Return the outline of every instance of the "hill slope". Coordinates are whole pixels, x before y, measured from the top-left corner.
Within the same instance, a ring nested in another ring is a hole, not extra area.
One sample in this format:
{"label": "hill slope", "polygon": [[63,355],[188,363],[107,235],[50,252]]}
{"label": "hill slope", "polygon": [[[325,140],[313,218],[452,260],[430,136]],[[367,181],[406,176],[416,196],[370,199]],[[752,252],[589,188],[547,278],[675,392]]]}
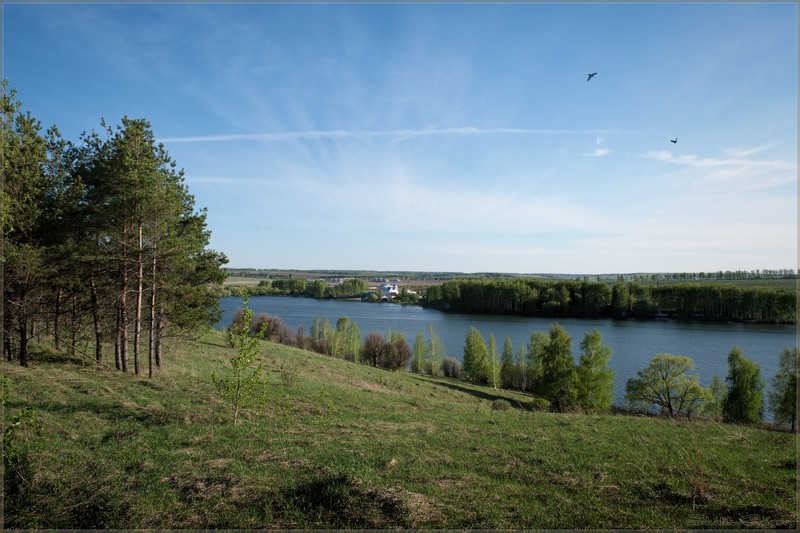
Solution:
{"label": "hill slope", "polygon": [[578,528],[665,528],[788,527],[796,525],[796,435],[753,428],[702,422],[670,421],[646,417],[562,415],[524,410],[529,398],[520,394],[371,368],[279,345],[263,343],[265,368],[271,372],[270,407],[262,417],[249,416],[235,427],[229,409],[216,398],[210,372],[223,373],[232,353],[220,332],[209,332],[197,341],[172,345],[165,358],[168,365],[153,380],[127,375],[46,352],[35,353],[28,370],[7,364],[3,372],[12,380],[6,420],[25,407],[35,409],[35,425],[25,418],[14,434],[14,449],[22,453],[18,466],[6,471],[4,526],[16,528]]}

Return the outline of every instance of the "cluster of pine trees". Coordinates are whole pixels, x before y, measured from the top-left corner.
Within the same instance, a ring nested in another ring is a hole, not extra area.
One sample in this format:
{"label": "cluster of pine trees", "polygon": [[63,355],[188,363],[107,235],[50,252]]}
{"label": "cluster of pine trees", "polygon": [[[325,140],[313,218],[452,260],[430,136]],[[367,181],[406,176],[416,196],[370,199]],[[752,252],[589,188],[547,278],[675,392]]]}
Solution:
{"label": "cluster of pine trees", "polygon": [[653,318],[660,314],[676,318],[736,321],[743,320],[792,323],[795,319],[798,299],[795,291],[779,290],[765,287],[743,288],[731,285],[712,285],[696,283],[682,283],[657,286],[621,281],[613,283],[567,280],[554,281],[529,278],[511,279],[479,279],[450,281],[426,289],[424,305],[459,312],[494,314],[513,314],[560,317],[616,317]]}
{"label": "cluster of pine trees", "polygon": [[113,344],[114,362],[118,370],[140,373],[146,358],[149,375],[161,365],[163,337],[218,320],[218,293],[225,276],[221,266],[228,261],[223,254],[208,249],[210,234],[206,227],[206,212],[195,210],[195,202],[184,182],[183,173],[155,138],[148,121],[124,118],[115,129],[101,121],[102,132],[83,133],[77,143],[62,138],[55,125],[43,133],[41,124],[27,112],[23,113],[15,92],[4,81],[2,98],[3,206],[3,348],[6,360],[17,358],[22,366],[28,363],[28,345],[31,338],[51,336],[57,350],[65,345],[75,354],[85,339],[95,361],[104,362],[106,346]]}

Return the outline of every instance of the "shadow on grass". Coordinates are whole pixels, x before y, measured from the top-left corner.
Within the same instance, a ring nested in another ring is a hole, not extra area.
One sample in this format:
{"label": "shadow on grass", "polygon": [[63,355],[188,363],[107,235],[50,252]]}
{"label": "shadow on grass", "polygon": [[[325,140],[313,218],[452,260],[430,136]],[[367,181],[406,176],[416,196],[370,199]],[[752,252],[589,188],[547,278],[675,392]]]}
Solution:
{"label": "shadow on grass", "polygon": [[449,381],[430,379],[426,379],[420,376],[414,376],[414,377],[436,385],[452,390],[463,393],[468,394],[481,400],[486,400],[490,402],[499,401],[504,401],[514,408],[523,411],[533,411],[535,410],[531,402],[523,402],[516,399],[512,399],[502,395],[494,394],[490,391],[477,390],[473,388],[462,385],[455,381]]}
{"label": "shadow on grass", "polygon": [[280,514],[294,522],[316,527],[323,526],[333,528],[372,528],[403,527],[408,525],[408,512],[403,503],[380,492],[364,488],[353,479],[345,475],[329,475],[300,484],[284,492],[281,496]]}

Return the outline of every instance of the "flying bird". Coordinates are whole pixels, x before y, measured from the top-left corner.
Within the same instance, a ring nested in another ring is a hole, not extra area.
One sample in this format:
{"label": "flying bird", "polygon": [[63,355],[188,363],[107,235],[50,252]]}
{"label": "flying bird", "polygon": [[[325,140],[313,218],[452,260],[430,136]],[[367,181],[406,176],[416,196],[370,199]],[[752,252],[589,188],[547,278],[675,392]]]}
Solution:
{"label": "flying bird", "polygon": [[678,143],[677,142],[677,136],[675,139],[671,139],[670,142],[672,142],[674,144]]}
{"label": "flying bird", "polygon": [[590,81],[593,77],[597,75],[597,72],[592,73],[588,74],[587,81]]}

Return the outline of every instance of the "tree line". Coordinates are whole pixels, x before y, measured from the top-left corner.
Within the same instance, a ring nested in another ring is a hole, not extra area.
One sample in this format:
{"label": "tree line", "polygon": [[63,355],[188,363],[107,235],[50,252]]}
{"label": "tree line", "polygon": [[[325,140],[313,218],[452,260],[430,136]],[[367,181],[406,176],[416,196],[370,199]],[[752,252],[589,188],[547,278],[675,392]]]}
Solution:
{"label": "tree line", "polygon": [[389,370],[399,370],[407,367],[412,355],[405,337],[402,333],[389,329],[383,334],[371,332],[363,339],[358,324],[344,316],[339,318],[334,327],[327,319],[315,318],[308,335],[302,326],[293,331],[281,321],[281,319],[263,312],[248,321],[252,314],[247,307],[247,299],[243,307],[237,310],[228,329],[230,338],[234,338],[236,332],[249,331],[250,335],[265,340],[291,346],[356,363],[364,364]]}
{"label": "tree line", "polygon": [[76,142],[64,139],[55,125],[43,132],[41,123],[23,109],[14,92],[4,80],[2,97],[3,205],[3,349],[6,360],[17,359],[22,366],[28,366],[28,343],[36,337],[51,337],[57,350],[65,344],[75,356],[83,339],[94,346],[89,357],[105,365],[107,345],[113,345],[114,366],[119,370],[141,372],[146,361],[149,376],[162,364],[162,339],[218,320],[218,295],[224,276],[225,255],[208,249],[210,234],[206,226],[206,212],[195,208],[195,201],[185,184],[183,174],[161,144],[157,144],[148,121],[126,117],[114,128],[101,121],[101,132],[84,132]]}
{"label": "tree line", "polygon": [[426,288],[424,306],[465,313],[508,314],[560,317],[672,318],[735,321],[750,321],[792,323],[796,319],[797,292],[763,287],[745,288],[729,285],[714,285],[695,283],[680,283],[656,286],[624,281],[612,283],[570,280],[553,281],[530,278],[512,279],[483,279],[450,281]]}
{"label": "tree line", "polygon": [[290,277],[283,279],[266,280],[262,279],[255,287],[227,287],[222,291],[222,296],[265,296],[273,295],[288,296],[299,296],[320,299],[355,298],[360,297],[369,290],[367,281],[360,279],[347,279],[335,284],[330,284],[322,279],[308,280],[301,278]]}
{"label": "tree line", "polygon": [[[411,348],[402,333],[389,330],[383,335],[371,331],[363,340],[357,324],[346,317],[340,317],[334,327],[327,319],[315,318],[308,336],[300,326],[294,333],[277,317],[262,313],[250,323],[250,335],[354,362],[394,371],[409,371],[434,377],[454,378],[489,387],[526,392],[531,395],[530,408],[561,412],[609,413],[614,397],[614,372],[608,365],[613,350],[603,343],[600,331],[596,329],[585,334],[579,344],[580,356],[576,362],[570,335],[559,324],[553,324],[547,332],[533,331],[528,342],[515,349],[509,337],[505,338],[501,349],[492,333],[487,341],[476,327],[470,327],[465,339],[462,364],[447,355],[444,344],[430,324],[427,341],[422,332],[417,332]],[[671,417],[700,415],[735,423],[757,423],[762,421],[767,403],[777,424],[789,425],[795,432],[797,419],[796,396],[798,348],[783,350],[769,396],[764,398],[764,382],[757,364],[746,358],[739,348],[734,347],[729,354],[729,372],[725,381],[715,375],[709,387],[701,387],[698,374],[692,373],[694,362],[687,356],[662,353],[653,357],[649,364],[626,383],[625,397],[628,410],[656,413]],[[233,332],[246,330],[247,308],[238,310],[229,329]]]}

